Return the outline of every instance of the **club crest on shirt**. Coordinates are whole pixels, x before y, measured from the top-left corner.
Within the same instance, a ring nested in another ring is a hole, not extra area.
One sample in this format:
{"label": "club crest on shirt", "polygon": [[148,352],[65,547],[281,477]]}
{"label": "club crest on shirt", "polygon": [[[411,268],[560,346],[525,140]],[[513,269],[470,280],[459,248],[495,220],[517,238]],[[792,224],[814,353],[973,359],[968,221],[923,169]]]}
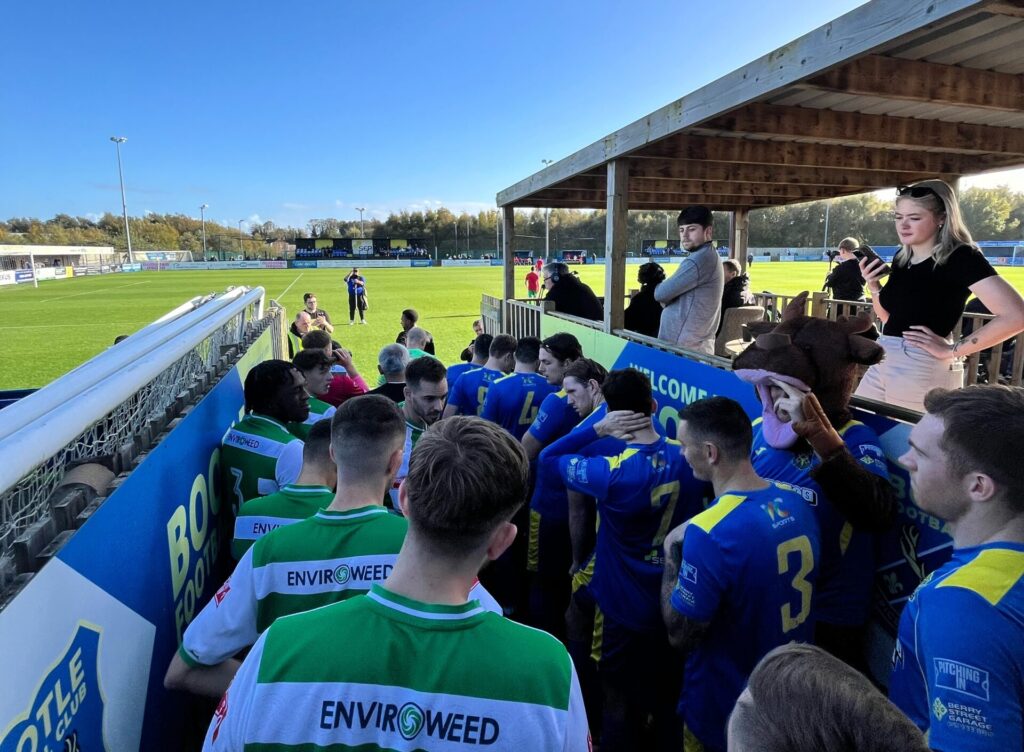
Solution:
{"label": "club crest on shirt", "polygon": [[803,471],[807,470],[812,466],[813,458],[813,454],[810,452],[803,452],[794,454],[792,461],[793,466],[799,470]]}

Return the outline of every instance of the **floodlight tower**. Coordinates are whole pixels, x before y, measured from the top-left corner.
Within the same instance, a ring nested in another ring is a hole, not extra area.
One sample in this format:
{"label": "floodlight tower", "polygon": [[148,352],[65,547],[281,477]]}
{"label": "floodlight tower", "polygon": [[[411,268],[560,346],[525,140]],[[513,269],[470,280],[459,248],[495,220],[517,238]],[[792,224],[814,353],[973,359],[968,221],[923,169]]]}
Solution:
{"label": "floodlight tower", "polygon": [[358,211],[360,215],[360,233],[362,238],[365,238],[365,233],[363,221],[363,214],[366,208],[362,207],[353,207]]}
{"label": "floodlight tower", "polygon": [[[545,208],[545,260],[550,260],[550,229],[549,225],[550,213],[550,208]],[[552,164],[554,160],[546,159],[541,159],[542,163],[547,167],[548,165]]]}
{"label": "floodlight tower", "polygon": [[111,136],[110,140],[115,143],[117,157],[122,203],[123,214],[129,262],[134,263],[131,241],[129,224],[126,206],[126,201],[122,165],[119,146],[127,141],[127,137],[115,136]]}
{"label": "floodlight tower", "polygon": [[206,260],[207,250],[207,245],[205,225],[205,209],[210,206],[205,203],[200,205],[202,228],[202,239],[204,260]]}

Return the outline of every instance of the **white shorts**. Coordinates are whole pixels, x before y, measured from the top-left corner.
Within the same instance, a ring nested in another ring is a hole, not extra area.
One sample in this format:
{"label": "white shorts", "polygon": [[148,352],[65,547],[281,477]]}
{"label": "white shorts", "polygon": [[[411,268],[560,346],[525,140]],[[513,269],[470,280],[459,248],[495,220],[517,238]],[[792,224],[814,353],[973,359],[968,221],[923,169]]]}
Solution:
{"label": "white shorts", "polygon": [[885,350],[884,361],[869,368],[855,391],[855,395],[922,412],[924,396],[931,388],[942,387],[952,389],[963,388],[964,372],[963,360],[951,355],[947,358],[940,359],[906,341],[901,337],[882,335],[877,341]]}

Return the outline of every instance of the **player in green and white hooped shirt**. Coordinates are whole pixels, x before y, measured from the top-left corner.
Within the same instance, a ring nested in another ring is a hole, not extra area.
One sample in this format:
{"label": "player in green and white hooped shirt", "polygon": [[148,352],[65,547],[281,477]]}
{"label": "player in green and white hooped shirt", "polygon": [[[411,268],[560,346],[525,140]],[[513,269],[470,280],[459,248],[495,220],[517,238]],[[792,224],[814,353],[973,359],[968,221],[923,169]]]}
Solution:
{"label": "player in green and white hooped shirt", "polygon": [[222,471],[223,485],[235,513],[246,500],[275,492],[298,477],[302,460],[302,441],[287,431],[286,424],[291,421],[304,422],[309,415],[308,397],[303,376],[292,364],[281,360],[269,360],[258,364],[247,373],[244,386],[246,416],[227,431],[222,441],[220,460]]}
{"label": "player in green and white hooped shirt", "polygon": [[481,565],[500,556],[517,534],[510,518],[525,499],[529,467],[523,450],[505,430],[478,418],[462,416],[440,421],[424,434],[412,455],[408,476],[399,493],[410,527],[394,570],[383,585],[373,587],[368,595],[277,620],[255,644],[218,707],[206,737],[205,750],[383,750],[452,749],[482,745],[494,750],[580,752],[590,749],[585,712],[573,664],[563,646],[550,635],[507,620],[465,596]]}
{"label": "player in green and white hooped shirt", "polygon": [[412,451],[424,431],[441,418],[448,394],[447,370],[443,364],[434,357],[427,356],[412,360],[406,368],[405,400],[400,406],[406,422],[406,434],[401,465],[396,475],[390,492],[392,508],[398,510],[398,489],[408,473],[409,459]]}
{"label": "player in green and white hooped shirt", "polygon": [[304,443],[302,468],[295,483],[287,485],[276,493],[246,501],[241,507],[236,518],[231,549],[233,557],[236,561],[259,539],[274,529],[306,519],[333,503],[337,481],[337,470],[330,454],[331,432],[331,420],[325,419],[313,425]]}
{"label": "player in green and white hooped shirt", "polygon": [[231,576],[186,629],[179,652],[172,661],[165,678],[166,686],[217,697],[224,691],[239,664],[231,657],[250,644],[279,616],[302,611],[366,592],[373,582],[382,582],[391,570],[405,536],[407,521],[384,510],[381,503],[401,461],[405,422],[396,404],[382,396],[365,396],[347,401],[332,418],[330,452],[336,467],[337,492],[329,506],[308,519],[279,528],[259,539],[242,557]]}
{"label": "player in green and white hooped shirt", "polygon": [[299,438],[305,441],[313,424],[320,420],[331,418],[336,410],[334,406],[317,398],[327,393],[333,377],[331,369],[332,361],[322,349],[308,349],[300,352],[293,358],[292,363],[302,374],[305,380],[305,387],[309,397],[309,414],[305,422],[293,422],[288,424],[288,430]]}

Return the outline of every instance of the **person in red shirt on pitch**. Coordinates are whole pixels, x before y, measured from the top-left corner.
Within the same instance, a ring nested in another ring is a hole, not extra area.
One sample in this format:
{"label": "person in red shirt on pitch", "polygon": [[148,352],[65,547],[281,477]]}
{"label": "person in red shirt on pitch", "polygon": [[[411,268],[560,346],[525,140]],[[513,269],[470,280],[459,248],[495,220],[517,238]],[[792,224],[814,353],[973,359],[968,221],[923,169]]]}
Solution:
{"label": "person in red shirt on pitch", "polygon": [[538,297],[540,286],[540,276],[532,267],[525,277],[527,289],[528,298],[534,298]]}

